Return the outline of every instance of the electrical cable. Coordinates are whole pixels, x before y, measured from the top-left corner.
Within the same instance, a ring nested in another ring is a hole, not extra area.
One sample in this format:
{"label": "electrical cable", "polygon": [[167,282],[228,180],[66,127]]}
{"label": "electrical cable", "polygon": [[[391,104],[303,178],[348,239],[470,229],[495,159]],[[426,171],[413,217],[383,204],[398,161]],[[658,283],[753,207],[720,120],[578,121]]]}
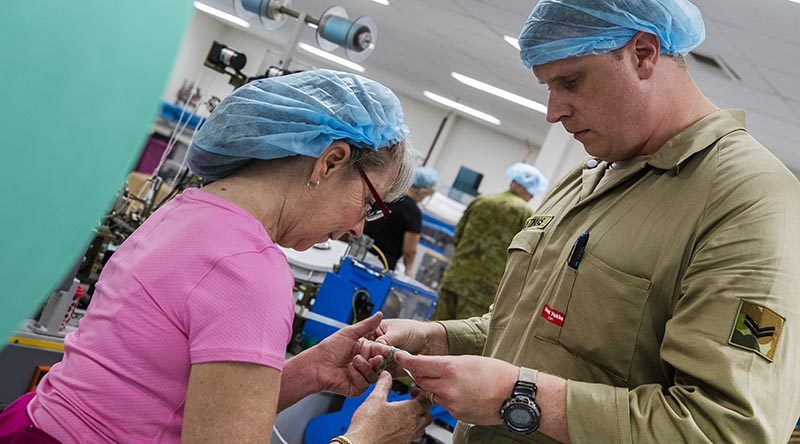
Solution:
{"label": "electrical cable", "polygon": [[282,444],[288,444],[287,442],[282,436],[275,425],[273,425],[273,431],[274,433]]}
{"label": "electrical cable", "polygon": [[373,242],[373,244],[370,248],[370,249],[374,249],[381,260],[384,266],[383,272],[385,272],[389,271],[389,266],[386,257],[379,247],[378,248]]}
{"label": "electrical cable", "polygon": [[350,324],[354,324],[358,322],[357,315],[357,310],[355,304],[356,299],[359,294],[364,294],[369,301],[371,298],[369,292],[364,289],[357,289],[353,294],[353,296],[351,300],[351,303],[353,311],[353,320]]}
{"label": "electrical cable", "polygon": [[[177,142],[177,139],[181,136],[191,120],[192,116],[199,107],[202,98],[198,98],[197,102],[192,109],[185,123],[182,122],[183,117],[186,113],[188,107],[181,107],[181,112],[175,127],[173,129],[170,139],[157,167],[154,171],[153,175],[155,176],[159,174],[162,167]],[[188,101],[190,102],[194,94],[196,88],[199,91],[199,85],[204,73],[204,70],[200,70],[189,93],[189,97]]]}

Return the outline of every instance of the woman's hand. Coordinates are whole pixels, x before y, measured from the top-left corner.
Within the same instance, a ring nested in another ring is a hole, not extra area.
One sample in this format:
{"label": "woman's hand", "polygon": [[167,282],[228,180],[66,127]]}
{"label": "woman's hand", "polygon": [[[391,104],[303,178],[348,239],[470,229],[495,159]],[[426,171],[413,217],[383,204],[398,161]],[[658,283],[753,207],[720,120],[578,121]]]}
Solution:
{"label": "woman's hand", "polygon": [[361,338],[375,339],[375,332],[382,319],[382,313],[378,313],[356,324],[342,328],[315,346],[299,354],[286,362],[281,380],[281,390],[278,408],[279,412],[308,395],[322,391],[328,391],[350,397],[360,395],[369,385],[377,380],[377,374],[373,366],[383,358],[375,356],[372,363],[368,362],[361,353]]}
{"label": "woman's hand", "polygon": [[358,323],[341,329],[327,338],[317,345],[305,352],[313,355],[312,368],[310,369],[315,375],[321,389],[350,397],[360,395],[371,384],[376,382],[378,378],[373,366],[361,353],[362,343],[360,339],[364,337],[371,339],[375,337],[374,332],[381,322],[383,314],[379,312],[369,318]]}
{"label": "woman's hand", "polygon": [[353,415],[350,426],[345,435],[355,444],[378,444],[389,443],[393,444],[408,443],[422,436],[426,427],[431,423],[432,418],[428,410],[430,404],[421,392],[411,400],[395,402],[386,402],[392,383],[392,379],[388,372],[382,372],[374,390]]}

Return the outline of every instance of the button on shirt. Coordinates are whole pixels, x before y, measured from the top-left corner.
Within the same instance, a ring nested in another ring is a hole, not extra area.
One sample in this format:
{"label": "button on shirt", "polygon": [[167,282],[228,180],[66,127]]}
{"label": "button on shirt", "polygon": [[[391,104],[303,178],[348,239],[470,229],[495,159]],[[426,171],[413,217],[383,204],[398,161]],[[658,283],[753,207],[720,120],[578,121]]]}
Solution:
{"label": "button on shirt", "polygon": [[[483,354],[567,379],[567,420],[571,442],[786,442],[800,413],[800,392],[796,377],[800,362],[800,236],[800,182],[772,155],[746,132],[743,111],[722,110],[707,116],[672,138],[650,158],[636,161],[641,166],[627,168],[598,187],[608,165],[602,162],[594,169],[585,164],[570,173],[548,195],[532,219],[554,218],[544,227],[532,223],[511,241],[506,269],[491,312],[481,318],[444,322],[451,354]],[[770,310],[785,321],[772,358],[730,343],[742,305]],[[472,428],[460,423],[455,434],[456,443],[552,442],[539,432],[525,436],[511,433],[502,426]],[[567,257],[579,234],[591,233],[578,269],[567,266]]]}

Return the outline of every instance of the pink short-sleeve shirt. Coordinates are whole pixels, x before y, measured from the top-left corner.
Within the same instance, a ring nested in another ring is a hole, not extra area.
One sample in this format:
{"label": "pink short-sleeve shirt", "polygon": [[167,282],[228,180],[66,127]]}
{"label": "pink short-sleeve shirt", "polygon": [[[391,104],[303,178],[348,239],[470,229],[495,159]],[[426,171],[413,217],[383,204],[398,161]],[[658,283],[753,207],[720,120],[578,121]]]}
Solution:
{"label": "pink short-sleeve shirt", "polygon": [[89,308],[77,331],[67,336],[63,361],[53,366],[42,382],[28,408],[29,416],[35,425],[62,442],[180,442],[183,411],[191,365],[200,363],[224,361],[247,362],[282,370],[294,313],[293,278],[284,255],[271,240],[260,222],[240,208],[223,199],[196,189],[189,189],[158,210],[118,248],[102,272]]}

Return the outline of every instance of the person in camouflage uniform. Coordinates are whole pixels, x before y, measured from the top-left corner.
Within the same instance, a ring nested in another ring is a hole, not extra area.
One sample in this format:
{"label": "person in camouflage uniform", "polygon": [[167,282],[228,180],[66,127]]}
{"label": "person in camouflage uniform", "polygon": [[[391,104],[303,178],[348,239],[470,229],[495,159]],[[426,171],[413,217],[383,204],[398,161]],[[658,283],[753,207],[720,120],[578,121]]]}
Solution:
{"label": "person in camouflage uniform", "polygon": [[455,238],[455,253],[443,276],[439,292],[439,300],[435,317],[440,320],[479,316],[486,312],[493,300],[505,267],[508,246],[511,240],[524,226],[526,221],[532,214],[532,209],[527,203],[534,195],[546,191],[548,180],[532,165],[517,162],[506,171],[511,181],[509,190],[495,195],[481,196],[470,203],[456,227]]}

